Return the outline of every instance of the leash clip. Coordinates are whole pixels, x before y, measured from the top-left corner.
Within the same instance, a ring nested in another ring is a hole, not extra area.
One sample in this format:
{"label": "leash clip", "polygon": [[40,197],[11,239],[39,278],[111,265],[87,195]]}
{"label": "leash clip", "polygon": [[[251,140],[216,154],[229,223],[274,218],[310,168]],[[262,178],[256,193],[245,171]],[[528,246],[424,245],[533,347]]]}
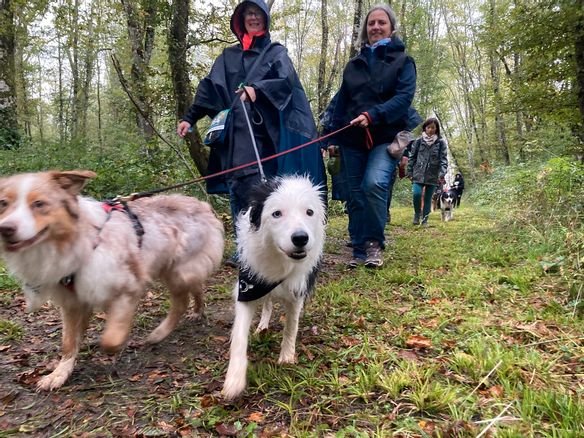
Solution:
{"label": "leash clip", "polygon": [[140,194],[136,192],[135,192],[125,196],[119,195],[113,198],[110,202],[115,203],[124,203],[128,202],[133,201],[138,198]]}

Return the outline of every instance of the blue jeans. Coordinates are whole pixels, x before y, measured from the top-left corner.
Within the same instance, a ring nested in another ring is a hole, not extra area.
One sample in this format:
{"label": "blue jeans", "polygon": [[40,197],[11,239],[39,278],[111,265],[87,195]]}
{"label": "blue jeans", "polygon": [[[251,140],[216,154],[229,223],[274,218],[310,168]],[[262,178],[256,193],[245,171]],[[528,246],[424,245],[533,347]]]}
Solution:
{"label": "blue jeans", "polygon": [[[424,222],[426,222],[429,216],[431,210],[431,206],[432,198],[433,194],[436,189],[436,186],[427,184],[413,183],[413,200],[415,216],[419,218]],[[424,215],[420,216],[421,210],[422,191],[425,186],[424,199],[423,214]]]}
{"label": "blue jeans", "polygon": [[344,147],[341,154],[348,188],[348,203],[349,229],[351,233],[351,239],[353,246],[353,257],[365,259],[365,243],[369,241],[378,242],[383,249],[385,241],[384,231],[387,220],[387,212],[388,190],[393,180],[398,162],[387,153],[387,144],[380,144],[369,150],[358,148]]}

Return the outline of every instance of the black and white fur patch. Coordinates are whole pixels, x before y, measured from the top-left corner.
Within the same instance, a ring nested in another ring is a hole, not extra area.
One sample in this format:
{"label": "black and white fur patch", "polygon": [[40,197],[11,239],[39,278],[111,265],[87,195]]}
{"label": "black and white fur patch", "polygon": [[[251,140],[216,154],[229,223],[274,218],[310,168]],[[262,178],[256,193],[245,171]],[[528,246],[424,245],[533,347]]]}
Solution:
{"label": "black and white fur patch", "polygon": [[453,219],[453,211],[456,199],[456,192],[453,190],[443,191],[440,197],[440,203],[441,215],[442,221],[448,222]]}
{"label": "black and white fur patch", "polygon": [[320,187],[313,184],[307,176],[286,176],[256,185],[249,193],[251,206],[237,218],[237,241],[238,261],[244,268],[234,289],[235,307],[235,317],[232,329],[229,364],[222,393],[228,399],[233,399],[242,393],[246,385],[248,333],[257,305],[262,304],[262,314],[258,330],[268,329],[272,308],[272,301],[279,301],[286,315],[280,354],[278,363],[293,363],[295,359],[295,347],[301,313],[306,299],[314,291],[323,249],[325,236],[326,210]]}

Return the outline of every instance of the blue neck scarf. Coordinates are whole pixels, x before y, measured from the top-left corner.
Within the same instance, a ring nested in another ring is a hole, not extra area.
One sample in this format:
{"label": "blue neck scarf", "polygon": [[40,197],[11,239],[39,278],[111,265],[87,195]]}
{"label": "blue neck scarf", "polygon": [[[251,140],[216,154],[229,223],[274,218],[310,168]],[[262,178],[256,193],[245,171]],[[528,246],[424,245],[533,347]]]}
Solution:
{"label": "blue neck scarf", "polygon": [[372,51],[376,48],[380,46],[389,44],[391,42],[391,38],[389,37],[387,38],[385,38],[376,42],[372,45],[366,44],[365,47],[367,47]]}

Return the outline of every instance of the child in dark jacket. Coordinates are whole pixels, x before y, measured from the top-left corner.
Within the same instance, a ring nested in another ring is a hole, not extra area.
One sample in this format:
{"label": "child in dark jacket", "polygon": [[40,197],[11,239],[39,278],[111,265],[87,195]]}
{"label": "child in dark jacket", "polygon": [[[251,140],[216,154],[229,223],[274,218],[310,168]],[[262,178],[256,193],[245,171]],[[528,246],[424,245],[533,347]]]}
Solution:
{"label": "child in dark jacket", "polygon": [[[440,135],[439,121],[435,118],[428,118],[422,126],[423,130],[422,136],[412,143],[409,158],[407,172],[408,177],[413,181],[413,193],[414,215],[413,224],[426,226],[431,209],[431,204],[432,196],[437,186],[444,184],[444,178],[448,167],[447,150],[446,144]],[[423,211],[422,211],[422,193],[424,198]]]}

